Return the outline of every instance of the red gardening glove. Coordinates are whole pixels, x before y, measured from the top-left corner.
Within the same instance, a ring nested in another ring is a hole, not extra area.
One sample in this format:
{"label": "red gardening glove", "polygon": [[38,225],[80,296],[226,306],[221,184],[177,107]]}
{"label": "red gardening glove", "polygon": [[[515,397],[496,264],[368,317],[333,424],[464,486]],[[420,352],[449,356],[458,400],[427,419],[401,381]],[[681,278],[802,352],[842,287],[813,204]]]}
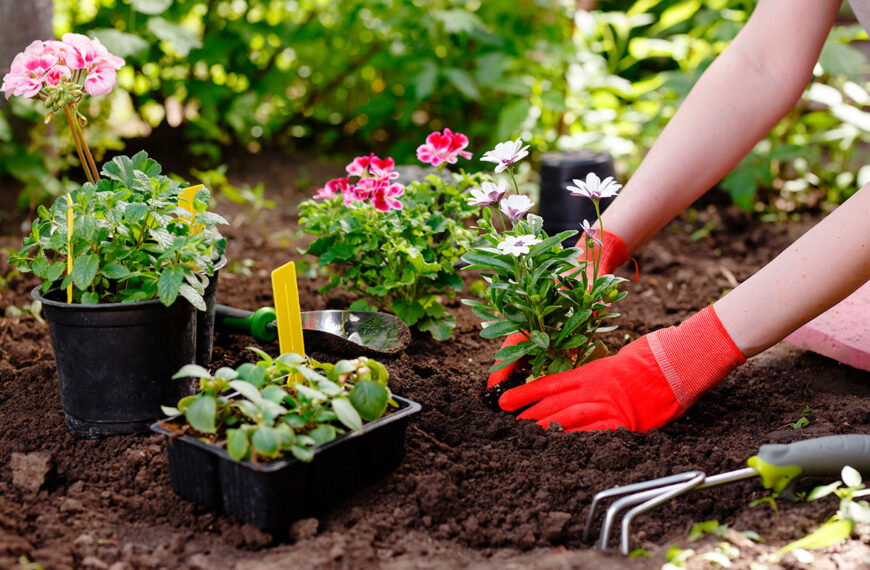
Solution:
{"label": "red gardening glove", "polygon": [[[622,239],[617,235],[605,230],[602,232],[602,246],[593,243],[593,247],[589,255],[589,259],[593,259],[598,256],[598,251],[602,250],[599,270],[599,274],[603,275],[611,273],[629,258],[627,249]],[[490,374],[487,384],[488,391],[511,376],[518,363],[514,363]],[[526,333],[519,332],[508,335],[500,348],[514,346],[520,342],[529,339]],[[582,235],[576,246],[585,248],[585,241]],[[581,260],[587,259],[585,253]]]}
{"label": "red gardening glove", "polygon": [[745,360],[710,306],[704,309],[679,325],[652,332],[623,347],[616,355],[591,362],[577,369],[554,374],[506,391],[499,400],[500,407],[508,412],[532,405],[517,417],[535,420],[544,428],[557,421],[565,430],[604,430],[625,427],[633,431],[645,432],[662,426],[679,416],[698,399],[703,392],[714,386]]}

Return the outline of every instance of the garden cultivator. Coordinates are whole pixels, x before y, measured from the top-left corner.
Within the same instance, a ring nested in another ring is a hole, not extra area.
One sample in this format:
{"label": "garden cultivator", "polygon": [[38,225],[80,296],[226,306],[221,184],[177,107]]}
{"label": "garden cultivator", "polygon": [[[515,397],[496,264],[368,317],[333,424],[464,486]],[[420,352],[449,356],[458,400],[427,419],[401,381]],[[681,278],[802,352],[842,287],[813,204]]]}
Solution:
{"label": "garden cultivator", "polygon": [[839,477],[842,467],[849,465],[863,474],[870,474],[870,435],[853,434],[821,437],[787,444],[767,444],[760,447],[758,453],[747,461],[749,467],[708,477],[703,471],[692,471],[605,490],[596,494],[591,504],[584,532],[584,540],[588,539],[599,503],[605,499],[621,496],[607,509],[597,546],[602,550],[606,548],[610,534],[618,513],[625,508],[632,507],[622,518],[620,550],[623,555],[629,555],[630,524],[636,516],[688,491],[707,488],[752,477],[759,476],[765,488],[771,489],[787,498],[793,498],[793,485],[800,477]]}

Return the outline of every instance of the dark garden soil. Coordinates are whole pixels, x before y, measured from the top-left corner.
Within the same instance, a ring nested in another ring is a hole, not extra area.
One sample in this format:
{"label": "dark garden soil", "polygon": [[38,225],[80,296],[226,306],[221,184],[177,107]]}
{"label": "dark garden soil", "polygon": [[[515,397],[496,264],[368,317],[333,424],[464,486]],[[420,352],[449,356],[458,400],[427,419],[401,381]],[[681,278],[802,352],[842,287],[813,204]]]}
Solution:
{"label": "dark garden soil", "polygon": [[[794,441],[828,434],[870,433],[870,374],[782,344],[749,361],[673,424],[648,434],[625,432],[561,433],[491,411],[482,402],[486,373],[499,342],[478,337],[479,323],[457,299],[448,306],[459,322],[453,339],[444,343],[417,335],[405,354],[385,359],[393,392],[423,404],[408,428],[405,460],[396,472],[315,517],[300,521],[285,533],[269,534],[174,495],[162,439],[151,434],[81,441],[65,429],[48,329],[29,316],[0,318],[0,568],[18,568],[20,561],[34,561],[46,568],[457,568],[659,568],[670,543],[706,553],[729,541],[736,569],[767,561],[770,552],[814,529],[837,510],[834,497],[808,504],[778,500],[778,514],[766,504],[750,508],[750,502],[768,495],[758,481],[750,480],[686,495],[635,519],[631,545],[645,548],[653,558],[627,558],[597,551],[580,537],[593,494],[603,489],[692,469],[718,473],[741,468],[761,443]],[[697,220],[679,219],[637,254],[641,281],[628,283],[619,330],[606,336],[612,350],[652,330],[677,323],[753,273],[810,226],[812,219],[789,225],[760,224],[729,208],[699,205]],[[269,271],[288,260],[300,260],[294,206],[305,196],[293,190],[300,163],[262,156],[234,169],[236,181],[265,182],[278,203],[276,210],[257,214],[225,201],[217,209],[231,219],[228,269],[221,274],[218,302],[249,309],[271,303]],[[814,568],[870,568],[870,537],[865,533],[840,547],[817,552]],[[324,278],[299,280],[303,310],[346,307],[352,299],[343,293],[316,294]],[[217,334],[213,366],[237,364],[249,358],[244,349],[252,340],[237,335]],[[13,278],[0,293],[0,309],[28,304],[32,278]],[[686,540],[693,523],[716,519],[732,528],[725,539]],[[18,246],[17,224],[7,222],[0,246]],[[303,175],[316,184],[327,179],[329,167],[310,167]],[[691,242],[690,234],[712,220],[716,226],[709,235]],[[754,543],[735,531],[756,531],[766,542]],[[797,430],[786,425],[806,415],[811,425]],[[0,253],[0,275],[8,274],[7,252]],[[689,567],[705,568],[712,563],[696,558]],[[789,555],[784,567],[802,567]],[[251,275],[237,273],[247,263]],[[340,355],[313,354],[325,360]],[[277,353],[277,344],[261,347]]]}

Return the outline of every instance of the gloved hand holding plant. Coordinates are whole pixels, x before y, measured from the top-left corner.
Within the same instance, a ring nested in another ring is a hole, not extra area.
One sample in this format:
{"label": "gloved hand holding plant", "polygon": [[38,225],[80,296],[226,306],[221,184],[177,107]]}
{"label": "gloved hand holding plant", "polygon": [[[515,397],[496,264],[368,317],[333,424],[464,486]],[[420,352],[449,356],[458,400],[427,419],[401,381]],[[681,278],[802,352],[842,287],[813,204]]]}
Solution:
{"label": "gloved hand holding plant", "polygon": [[[472,193],[472,203],[486,207],[479,225],[488,244],[474,249],[463,257],[471,269],[481,270],[488,285],[484,301],[464,300],[485,323],[481,335],[485,338],[514,335],[494,356],[498,361],[489,371],[495,373],[525,358],[531,367],[529,379],[573,369],[595,359],[600,352],[595,350],[603,344],[594,335],[616,328],[602,326],[603,320],[619,316],[610,311],[611,304],[626,296],[616,288],[624,279],[603,272],[601,241],[588,223],[583,224],[585,248],[563,248],[562,242],[579,232],[571,230],[549,237],[542,229],[542,218],[528,213],[534,203],[520,193],[512,170],[514,164],[528,154],[520,139],[499,144],[481,159],[497,163],[496,174],[507,169],[516,193],[506,197],[507,188],[504,183],[484,183],[481,191]],[[571,192],[592,199],[597,211],[599,199],[614,195],[620,187],[610,179],[601,181],[591,174],[586,181],[576,180]]]}

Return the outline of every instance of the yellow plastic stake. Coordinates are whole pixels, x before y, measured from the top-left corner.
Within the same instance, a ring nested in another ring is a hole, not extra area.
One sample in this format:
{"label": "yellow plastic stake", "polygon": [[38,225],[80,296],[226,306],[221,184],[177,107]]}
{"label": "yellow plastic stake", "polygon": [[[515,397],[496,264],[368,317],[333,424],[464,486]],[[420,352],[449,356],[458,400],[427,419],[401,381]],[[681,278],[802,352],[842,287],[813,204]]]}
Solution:
{"label": "yellow plastic stake", "polygon": [[290,352],[304,356],[304,345],[295,266],[294,262],[289,262],[284,265],[272,271],[271,275],[277,327],[280,350],[282,354]]}
{"label": "yellow plastic stake", "polygon": [[200,184],[184,189],[180,194],[178,200],[178,206],[188,211],[190,214],[189,220],[184,220],[192,227],[192,234],[195,234],[202,230],[203,226],[195,222],[195,211],[194,202],[195,196],[198,190],[204,187],[204,185]]}
{"label": "yellow plastic stake", "polygon": [[[71,207],[73,203],[69,192],[66,196],[68,207],[66,215],[68,228],[67,229],[68,235],[67,246],[67,273],[71,275],[73,268],[72,233],[73,233],[73,211]],[[71,283],[67,288],[67,303],[73,303],[73,286]]]}

